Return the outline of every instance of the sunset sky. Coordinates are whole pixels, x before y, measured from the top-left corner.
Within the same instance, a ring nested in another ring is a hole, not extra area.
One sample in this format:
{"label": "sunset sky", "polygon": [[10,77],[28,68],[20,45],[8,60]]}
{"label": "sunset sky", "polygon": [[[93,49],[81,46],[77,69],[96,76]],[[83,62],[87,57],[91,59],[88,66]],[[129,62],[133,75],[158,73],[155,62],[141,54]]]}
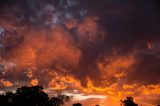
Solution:
{"label": "sunset sky", "polygon": [[0,0],[0,93],[3,93],[7,91],[12,91],[21,86],[43,85],[44,89],[49,95],[53,95],[57,92],[61,92],[68,95],[73,96],[71,102],[65,105],[71,106],[70,104],[74,102],[81,102],[85,106],[93,106],[98,103],[101,106],[120,106],[120,100],[125,98],[127,96],[132,96],[137,104],[140,106],[155,106],[160,104],[160,0]]}

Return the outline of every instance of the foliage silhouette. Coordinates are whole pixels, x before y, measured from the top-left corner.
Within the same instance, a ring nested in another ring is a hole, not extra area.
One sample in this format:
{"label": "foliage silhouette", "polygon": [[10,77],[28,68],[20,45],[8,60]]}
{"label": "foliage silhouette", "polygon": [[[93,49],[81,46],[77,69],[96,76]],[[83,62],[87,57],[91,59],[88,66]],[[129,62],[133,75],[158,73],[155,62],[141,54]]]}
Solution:
{"label": "foliage silhouette", "polygon": [[65,95],[60,94],[56,97],[51,97],[53,98],[49,99],[48,94],[47,94],[43,91],[43,87],[38,85],[36,86],[27,87],[25,86],[21,87],[16,90],[16,93],[8,92],[4,95],[5,94],[1,94],[0,97],[0,105],[3,106],[58,106],[62,105],[66,102],[69,101],[69,97]]}
{"label": "foliage silhouette", "polygon": [[49,106],[57,106],[64,105],[65,102],[69,101],[69,96],[67,96],[63,94],[58,94],[57,97],[52,97],[49,102]]}
{"label": "foliage silhouette", "polygon": [[82,104],[80,103],[75,103],[71,106],[82,106]]}
{"label": "foliage silhouette", "polygon": [[[43,87],[38,85],[37,86],[33,86],[29,87],[25,86],[18,88],[15,93],[11,92],[7,92],[6,94],[0,94],[0,106],[59,106],[63,105],[68,101],[70,100],[69,96],[62,94],[57,94],[57,96],[50,98],[48,97],[48,93],[47,95],[43,90]],[[124,106],[138,106],[138,104],[134,103],[133,98],[131,97],[126,97],[126,99],[125,100],[121,100],[121,105]],[[82,104],[80,103],[75,103],[71,106],[82,106]],[[100,105],[95,105],[98,106]]]}
{"label": "foliage silhouette", "polygon": [[0,104],[3,106],[7,106],[8,104],[6,96],[2,94],[1,96],[0,94]]}
{"label": "foliage silhouette", "polygon": [[138,104],[134,103],[133,98],[131,97],[126,97],[126,99],[125,100],[121,100],[121,102],[122,106],[138,106]]}
{"label": "foliage silhouette", "polygon": [[21,105],[26,106],[45,106],[48,102],[49,98],[48,96],[43,90],[42,86],[37,86],[27,87],[25,86],[17,89],[13,99],[14,103],[15,104],[19,106],[23,106]]}

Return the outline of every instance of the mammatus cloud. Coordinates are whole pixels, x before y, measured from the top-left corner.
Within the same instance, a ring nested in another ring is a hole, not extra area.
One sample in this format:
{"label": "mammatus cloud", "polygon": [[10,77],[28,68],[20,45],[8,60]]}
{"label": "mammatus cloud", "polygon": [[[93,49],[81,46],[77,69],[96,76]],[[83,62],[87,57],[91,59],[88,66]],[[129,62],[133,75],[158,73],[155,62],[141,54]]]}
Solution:
{"label": "mammatus cloud", "polygon": [[[62,90],[71,93],[75,90],[77,90],[79,94],[83,93],[86,95],[105,95],[108,97],[100,102],[115,105],[119,104],[119,100],[129,95],[133,96],[139,104],[152,105],[160,104],[157,98],[159,98],[159,81],[160,69],[159,65],[160,59],[160,44],[159,37],[160,33],[159,30],[160,26],[159,22],[159,8],[157,5],[158,1],[139,1],[135,0],[130,2],[114,0],[101,0],[97,2],[96,0],[91,1],[75,0],[28,0],[2,0],[0,4],[0,58],[0,88],[2,91],[23,85],[34,85],[39,84],[44,86],[48,91],[57,90]],[[87,104],[93,100],[87,99],[87,103],[84,99],[83,103]],[[154,100],[150,98],[148,98],[153,96]]]}

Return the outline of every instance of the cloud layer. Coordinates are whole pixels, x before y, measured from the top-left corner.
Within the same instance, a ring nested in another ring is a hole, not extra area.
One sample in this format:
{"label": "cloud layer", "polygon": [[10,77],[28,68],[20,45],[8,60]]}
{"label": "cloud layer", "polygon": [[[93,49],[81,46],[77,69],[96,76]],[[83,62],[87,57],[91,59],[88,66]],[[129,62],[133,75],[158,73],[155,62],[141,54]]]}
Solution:
{"label": "cloud layer", "polygon": [[[87,0],[42,0],[1,0],[0,5],[0,52],[1,57],[0,74],[0,87],[2,90],[22,85],[32,85],[39,84],[44,85],[46,89],[61,90],[77,90],[86,94],[104,94],[114,99],[118,95],[120,99],[128,95],[135,96],[138,102],[144,104],[143,97],[147,100],[146,105],[158,104],[160,102],[156,99],[159,97],[160,92],[158,92],[160,80],[160,69],[159,65],[160,61],[160,39],[159,41],[160,33],[159,29],[160,25],[159,4],[158,0],[150,1],[141,0],[143,1],[133,0],[129,1],[107,0],[93,1]],[[145,95],[154,97],[154,100],[145,98]],[[112,100],[117,102],[117,98]]]}

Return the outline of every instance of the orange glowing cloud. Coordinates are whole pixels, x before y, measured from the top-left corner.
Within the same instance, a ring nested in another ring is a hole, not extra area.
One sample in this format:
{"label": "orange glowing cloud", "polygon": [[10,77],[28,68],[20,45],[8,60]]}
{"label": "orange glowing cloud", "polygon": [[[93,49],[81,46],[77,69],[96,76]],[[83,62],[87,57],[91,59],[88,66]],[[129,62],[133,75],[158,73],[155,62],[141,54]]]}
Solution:
{"label": "orange glowing cloud", "polygon": [[103,59],[98,60],[97,65],[99,69],[99,70],[105,79],[106,78],[113,77],[113,76],[118,79],[124,77],[129,70],[129,69],[135,62],[134,54],[127,54],[129,55],[122,56],[116,55],[104,57]]}
{"label": "orange glowing cloud", "polygon": [[33,62],[36,57],[36,55],[32,48],[29,48],[25,47],[27,48],[22,48],[17,50],[17,52],[16,52],[14,57],[17,57],[12,61],[15,61],[19,66],[20,67],[27,67],[27,65],[29,65],[30,63],[34,63]]}
{"label": "orange glowing cloud", "polygon": [[83,22],[82,22],[77,26],[78,28],[77,27],[77,31],[79,35],[80,36],[78,36],[80,40],[94,43],[99,42],[100,39],[101,41],[104,37],[104,31],[99,28],[96,22],[98,19],[97,17],[86,17]]}
{"label": "orange glowing cloud", "polygon": [[[11,61],[15,62],[18,66],[19,67],[23,68],[28,66],[29,63],[38,67],[41,66],[41,67],[48,66],[54,63],[54,62],[59,63],[66,63],[71,65],[74,64],[74,65],[78,64],[81,56],[81,51],[75,46],[74,45],[73,39],[71,37],[69,33],[62,28],[60,26],[58,29],[58,27],[48,31],[37,31],[37,33],[35,33],[36,29],[33,30],[26,33],[27,36],[25,37],[24,42],[12,51],[11,50],[10,57]],[[14,36],[18,36],[20,35],[16,35]],[[25,33],[22,34],[25,35]],[[6,43],[8,42],[7,40]],[[21,31],[20,33],[22,33]]]}
{"label": "orange glowing cloud", "polygon": [[1,85],[5,87],[9,87],[13,86],[13,83],[9,81],[2,79],[1,78],[0,83]]}
{"label": "orange glowing cloud", "polygon": [[160,84],[152,84],[148,85],[139,87],[138,91],[139,90],[141,92],[143,93],[141,94],[147,95],[156,94],[160,94]]}
{"label": "orange glowing cloud", "polygon": [[35,86],[38,85],[38,80],[36,79],[32,79],[30,83],[31,86]]}
{"label": "orange glowing cloud", "polygon": [[137,84],[129,84],[131,85],[127,84],[124,84],[123,87],[123,89],[131,89],[137,86]]}

